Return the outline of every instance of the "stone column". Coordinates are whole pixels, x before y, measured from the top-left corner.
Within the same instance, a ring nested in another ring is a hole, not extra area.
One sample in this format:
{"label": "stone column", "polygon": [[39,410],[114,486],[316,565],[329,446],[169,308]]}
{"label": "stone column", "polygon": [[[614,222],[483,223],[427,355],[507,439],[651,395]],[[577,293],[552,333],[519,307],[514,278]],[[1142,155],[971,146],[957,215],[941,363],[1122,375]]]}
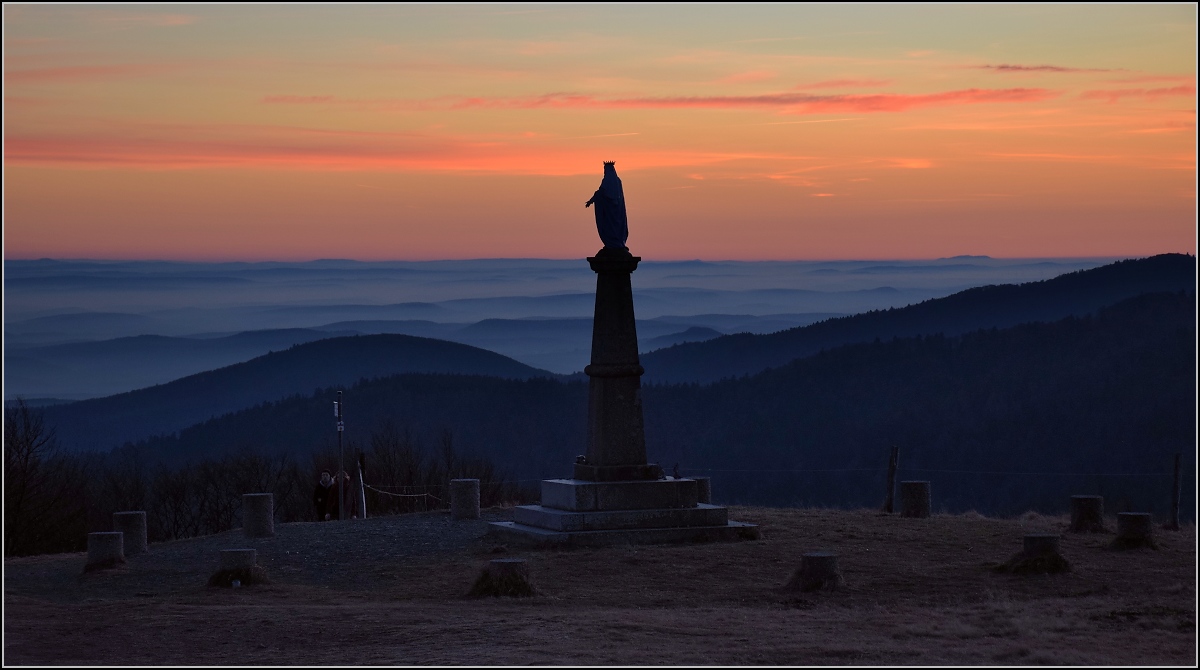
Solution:
{"label": "stone column", "polygon": [[147,551],[147,529],[146,512],[142,511],[115,512],[113,516],[114,530],[122,532],[124,536],[124,555],[133,555]]}
{"label": "stone column", "polygon": [[711,477],[695,477],[697,484],[697,489],[698,493],[697,498],[697,502],[705,504],[711,504]]}
{"label": "stone column", "polygon": [[480,519],[480,479],[454,479],[450,482],[451,516],[453,520],[466,519]]}
{"label": "stone column", "polygon": [[586,462],[575,464],[574,478],[591,481],[654,480],[661,478],[661,467],[647,463],[639,377],[644,373],[639,359],[630,275],[641,259],[624,250],[605,248],[587,260],[597,275],[597,283],[592,342],[591,363],[583,370],[589,377],[588,434]]}
{"label": "stone column", "polygon": [[243,526],[245,538],[259,538],[270,537],[274,536],[273,523],[273,494],[269,493],[243,494]]}

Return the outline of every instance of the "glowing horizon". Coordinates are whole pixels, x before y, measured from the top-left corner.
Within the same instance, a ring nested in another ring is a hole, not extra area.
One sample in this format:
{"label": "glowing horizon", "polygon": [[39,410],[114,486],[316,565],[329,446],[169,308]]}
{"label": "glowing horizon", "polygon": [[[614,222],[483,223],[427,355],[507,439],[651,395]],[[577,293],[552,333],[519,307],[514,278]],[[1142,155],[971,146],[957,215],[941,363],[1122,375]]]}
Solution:
{"label": "glowing horizon", "polygon": [[737,6],[478,5],[242,6],[5,5],[4,259],[63,258],[202,261],[348,259],[582,258],[599,248],[590,210],[582,207],[600,181],[602,160],[616,160],[629,202],[631,251],[650,260],[781,260],[1086,257],[1124,257],[1195,252],[1196,13],[1194,5]]}

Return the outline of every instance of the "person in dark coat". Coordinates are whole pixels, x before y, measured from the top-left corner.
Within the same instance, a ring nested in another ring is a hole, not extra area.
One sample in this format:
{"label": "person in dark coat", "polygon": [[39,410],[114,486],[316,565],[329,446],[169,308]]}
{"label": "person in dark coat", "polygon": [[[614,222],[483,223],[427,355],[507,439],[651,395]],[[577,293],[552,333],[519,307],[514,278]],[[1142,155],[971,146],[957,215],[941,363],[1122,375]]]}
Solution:
{"label": "person in dark coat", "polygon": [[338,514],[337,499],[337,494],[332,475],[329,470],[323,470],[318,484],[314,493],[313,500],[318,520],[325,521],[336,519]]}

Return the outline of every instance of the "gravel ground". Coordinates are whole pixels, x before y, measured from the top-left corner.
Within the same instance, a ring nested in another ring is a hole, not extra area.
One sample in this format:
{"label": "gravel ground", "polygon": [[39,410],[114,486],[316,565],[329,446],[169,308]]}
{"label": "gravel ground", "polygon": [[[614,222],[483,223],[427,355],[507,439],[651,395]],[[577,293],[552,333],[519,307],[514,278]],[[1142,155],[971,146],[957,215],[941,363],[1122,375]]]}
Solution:
{"label": "gravel ground", "polygon": [[[353,591],[373,589],[379,574],[400,566],[438,563],[488,552],[493,545],[485,537],[489,521],[512,521],[512,510],[483,510],[480,520],[451,520],[448,512],[443,511],[345,521],[276,524],[274,538],[246,539],[240,529],[214,535],[150,544],[146,553],[128,557],[125,567],[93,574],[82,575],[87,553],[9,559],[5,561],[5,594],[34,595],[64,602],[83,600],[155,596],[192,591],[218,569],[220,550],[256,548],[258,561],[274,584],[299,584]],[[68,569],[77,562],[78,572]]]}
{"label": "gravel ground", "polygon": [[[1112,534],[1066,534],[1067,517],[987,518],[972,514],[906,519],[869,510],[731,508],[729,517],[761,526],[761,540],[565,549],[502,548],[485,536],[487,521],[511,519],[510,510],[488,510],[482,520],[453,522],[445,512],[332,523],[278,524],[275,538],[246,541],[240,531],[153,545],[122,568],[83,573],[83,553],[5,560],[4,663],[27,665],[871,665],[1196,665],[1196,528],[1190,524],[1181,532],[1156,531],[1159,549],[1109,550]],[[1024,533],[1062,532],[1062,555],[1072,563],[1070,572],[1053,575],[1000,575],[992,569],[1019,551]],[[530,598],[468,598],[467,592],[489,558],[524,557],[540,595]],[[805,551],[834,550],[846,583],[834,592],[799,593],[783,589]],[[234,589],[206,587],[222,549],[254,547],[272,583]]]}

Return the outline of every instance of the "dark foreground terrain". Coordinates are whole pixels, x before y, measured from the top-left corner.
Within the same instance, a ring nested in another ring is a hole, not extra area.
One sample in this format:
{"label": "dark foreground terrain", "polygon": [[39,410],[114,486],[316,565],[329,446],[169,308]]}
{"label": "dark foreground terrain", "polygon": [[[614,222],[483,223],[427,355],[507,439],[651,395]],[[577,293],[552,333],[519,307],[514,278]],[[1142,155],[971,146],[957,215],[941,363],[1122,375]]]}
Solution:
{"label": "dark foreground terrain", "polygon": [[[4,664],[138,665],[557,664],[709,665],[946,664],[1185,665],[1196,664],[1196,534],[1190,523],[1182,532],[1158,531],[1159,550],[1110,551],[1111,535],[1066,535],[1066,517],[986,518],[973,514],[917,520],[862,511],[731,507],[731,518],[761,524],[763,539],[732,544],[695,544],[538,551],[498,545],[484,536],[487,521],[511,518],[509,510],[488,510],[483,521],[453,522],[442,512],[345,522],[278,524],[274,539],[244,540],[240,531],[159,544],[117,569],[83,574],[85,554],[66,554],[5,560]],[[524,599],[472,599],[465,596],[481,567],[495,557],[526,557],[540,596]],[[1061,575],[1015,576],[990,570],[1019,550],[1025,532],[1063,532],[1062,551],[1073,571]],[[781,591],[804,551],[836,550],[847,585],[839,591],[803,594]],[[223,548],[255,547],[272,584],[234,589],[204,586]]]}

